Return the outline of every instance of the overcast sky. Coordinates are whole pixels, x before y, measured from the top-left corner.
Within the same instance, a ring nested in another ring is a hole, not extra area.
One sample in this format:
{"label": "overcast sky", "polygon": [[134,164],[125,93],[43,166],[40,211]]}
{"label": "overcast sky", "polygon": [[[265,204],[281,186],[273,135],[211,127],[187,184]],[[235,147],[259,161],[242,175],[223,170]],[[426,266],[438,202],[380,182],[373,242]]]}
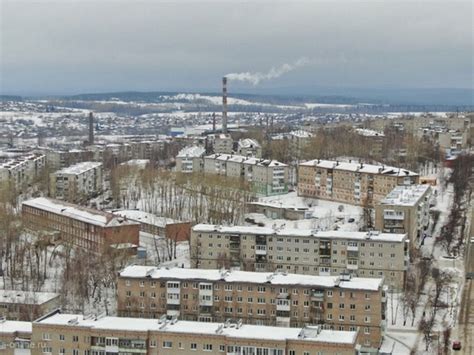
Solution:
{"label": "overcast sky", "polygon": [[[469,88],[473,85],[473,10],[471,1],[403,1],[397,0],[359,1],[245,1],[115,1],[111,0],[79,1],[68,0],[54,1],[0,0],[1,23],[0,66],[1,93],[28,94],[97,92],[128,90],[180,90],[191,91],[199,89],[219,90],[221,77],[229,72],[261,71],[305,57],[309,59],[308,63],[278,78],[260,82],[261,87],[295,87],[312,85],[338,87]],[[231,83],[242,90],[253,86],[246,83]]]}

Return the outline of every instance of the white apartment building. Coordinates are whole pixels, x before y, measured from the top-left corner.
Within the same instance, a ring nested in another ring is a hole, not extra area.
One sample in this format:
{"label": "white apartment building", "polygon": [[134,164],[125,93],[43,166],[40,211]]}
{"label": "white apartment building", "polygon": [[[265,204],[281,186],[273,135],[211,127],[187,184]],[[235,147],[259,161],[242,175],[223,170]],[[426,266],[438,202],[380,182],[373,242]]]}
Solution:
{"label": "white apartment building", "polygon": [[205,152],[205,148],[200,146],[189,146],[191,147],[186,147],[181,150],[178,154],[176,158],[176,171],[184,173],[203,172],[203,159]]}
{"label": "white apartment building", "polygon": [[214,154],[209,156],[204,157],[204,172],[207,174],[213,174],[235,178],[240,178],[252,185],[253,191],[257,194],[266,196],[280,194],[288,192],[288,178],[289,170],[287,165],[277,161],[264,159],[253,158],[249,158],[240,155],[218,154]]}
{"label": "white apartment building", "polygon": [[388,233],[407,233],[412,247],[418,246],[422,239],[423,234],[428,228],[430,221],[430,214],[429,216],[431,198],[432,196],[430,185],[412,185],[410,186],[397,186],[382,200],[375,206],[375,229]]}
{"label": "white apartment building", "polygon": [[242,156],[249,157],[261,158],[262,154],[262,149],[260,145],[256,140],[248,138],[244,138],[246,139],[239,139],[238,144],[237,153]]}
{"label": "white apartment building", "polygon": [[61,169],[50,175],[50,194],[57,199],[64,200],[75,203],[79,202],[92,197],[101,192],[103,187],[103,164],[98,162],[83,162],[72,166]]}
{"label": "white apartment building", "polygon": [[0,162],[0,183],[9,183],[14,189],[21,190],[26,186],[31,183],[40,176],[44,169],[46,161],[45,155],[33,153],[23,156],[17,157]]}
{"label": "white apartment building", "polygon": [[213,138],[213,147],[214,153],[219,154],[232,154],[233,152],[233,141],[232,137],[228,134],[226,134],[222,133],[222,134],[215,135]]}

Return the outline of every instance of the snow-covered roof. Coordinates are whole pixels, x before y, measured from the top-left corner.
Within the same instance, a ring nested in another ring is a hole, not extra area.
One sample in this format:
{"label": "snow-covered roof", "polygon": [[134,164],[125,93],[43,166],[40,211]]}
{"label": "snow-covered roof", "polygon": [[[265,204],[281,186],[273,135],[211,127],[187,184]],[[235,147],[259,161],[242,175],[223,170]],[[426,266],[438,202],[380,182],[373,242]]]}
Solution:
{"label": "snow-covered roof", "polygon": [[297,130],[289,133],[289,135],[294,136],[300,138],[309,138],[313,136],[314,135],[310,132],[302,130]]}
{"label": "snow-covered roof", "polygon": [[0,303],[7,304],[20,304],[39,305],[48,302],[60,296],[56,293],[46,292],[18,291],[16,290],[0,290]]}
{"label": "snow-covered roof", "polygon": [[15,159],[10,159],[6,161],[0,162],[0,169],[10,169],[15,168],[23,164],[25,164],[29,161],[33,161],[39,159],[44,159],[46,155],[38,154],[30,154],[26,155],[20,156],[13,158]]}
{"label": "snow-covered roof", "polygon": [[18,332],[21,333],[32,333],[32,323],[30,322],[22,321],[0,320],[0,334],[13,334]]}
{"label": "snow-covered roof", "polygon": [[256,140],[248,138],[244,138],[246,139],[240,139],[238,142],[239,149],[240,148],[259,148],[260,146],[260,145]]}
{"label": "snow-covered roof", "polygon": [[200,146],[188,146],[190,147],[186,147],[180,150],[177,156],[178,158],[189,157],[201,157],[203,156],[205,152],[205,148]]}
{"label": "snow-covered roof", "polygon": [[344,162],[324,160],[318,159],[313,160],[298,164],[301,166],[311,166],[329,169],[348,171],[373,174],[378,174],[390,176],[419,176],[415,172],[400,168],[382,165],[375,165],[362,163]]}
{"label": "snow-covered roof", "polygon": [[41,197],[23,202],[23,205],[43,210],[60,215],[66,216],[73,219],[79,220],[86,223],[103,227],[107,227],[139,224],[136,222],[130,221],[121,217],[115,216],[113,214],[77,205],[71,204],[66,202],[44,197]]}
{"label": "snow-covered roof", "polygon": [[297,274],[292,274],[280,272],[254,272],[233,270],[168,268],[161,268],[150,266],[133,265],[125,268],[120,274],[121,277],[128,278],[144,278],[178,280],[186,280],[219,281],[242,283],[247,283],[279,285],[298,285],[312,287],[328,288],[341,287],[351,289],[360,289],[372,291],[378,291],[383,283],[383,279],[377,278],[361,278],[353,277],[346,281],[342,281],[341,276],[324,276]]}
{"label": "snow-covered roof", "polygon": [[145,168],[150,162],[150,160],[148,159],[132,159],[130,160],[129,160],[120,164],[120,165],[127,166],[133,166],[141,168]]}
{"label": "snow-covered roof", "polygon": [[275,208],[291,210],[300,211],[305,211],[309,209],[307,206],[298,207],[293,205],[286,205],[282,203],[274,202],[250,202],[247,204],[252,205],[264,207]]}
{"label": "snow-covered roof", "polygon": [[138,210],[119,210],[117,211],[113,211],[113,214],[118,216],[125,217],[131,220],[156,226],[162,228],[166,227],[167,224],[183,223],[183,222],[169,218],[164,217],[160,217],[153,214]]}
{"label": "snow-covered roof", "polygon": [[422,184],[420,185],[397,186],[383,199],[380,202],[380,204],[385,205],[412,206],[418,204],[419,200],[432,188],[427,184]]}
{"label": "snow-covered roof", "polygon": [[78,175],[84,173],[88,171],[102,166],[102,163],[98,162],[81,162],[74,165],[67,167],[66,167],[55,172],[55,174],[59,174]]}
{"label": "snow-covered roof", "polygon": [[360,135],[368,137],[383,137],[385,136],[383,132],[379,132],[374,130],[361,128],[358,128],[354,131]]}
{"label": "snow-covered roof", "polygon": [[274,327],[257,325],[203,322],[178,320],[174,321],[163,321],[155,319],[116,317],[107,316],[102,318],[86,317],[82,315],[72,314],[62,314],[58,313],[35,321],[38,324],[68,326],[86,327],[99,330],[107,330],[128,331],[145,332],[149,331],[163,333],[175,333],[199,335],[209,335],[243,339],[255,339],[281,341],[292,340],[302,340],[310,342],[318,342],[348,344],[355,344],[357,335],[357,331],[346,331],[326,330],[313,326],[302,328]]}
{"label": "snow-covered roof", "polygon": [[246,157],[241,155],[229,154],[211,154],[213,155],[206,156],[205,159],[217,160],[222,161],[228,161],[241,163],[249,165],[252,165],[268,167],[286,167],[287,165],[283,163],[279,162],[275,160],[264,159],[252,157]]}
{"label": "snow-covered roof", "polygon": [[202,232],[207,233],[212,232],[216,232],[224,234],[230,234],[263,235],[269,235],[288,237],[309,237],[309,236],[321,239],[330,239],[363,240],[390,242],[401,242],[405,240],[406,234],[370,232],[334,231],[319,231],[311,229],[292,229],[288,228],[280,229],[275,229],[267,227],[249,226],[225,226],[206,224],[197,224],[191,229],[197,233]]}

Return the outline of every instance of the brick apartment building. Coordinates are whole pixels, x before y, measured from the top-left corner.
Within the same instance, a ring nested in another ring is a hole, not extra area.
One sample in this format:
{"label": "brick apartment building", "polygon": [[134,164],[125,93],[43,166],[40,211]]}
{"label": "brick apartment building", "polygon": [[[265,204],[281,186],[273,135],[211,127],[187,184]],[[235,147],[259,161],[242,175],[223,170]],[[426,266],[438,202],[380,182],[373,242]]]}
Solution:
{"label": "brick apartment building", "polygon": [[56,232],[61,240],[69,242],[76,246],[95,252],[102,252],[106,246],[128,246],[132,248],[139,246],[139,238],[140,224],[109,213],[76,205],[61,201],[48,198],[37,198],[23,202],[22,207],[22,216],[27,227],[34,231],[47,231]]}
{"label": "brick apartment building", "polygon": [[85,316],[81,315],[56,313],[35,321],[32,327],[32,342],[42,344],[41,348],[33,348],[31,354],[71,354],[75,355],[90,354],[134,354],[165,355],[194,354],[271,355],[315,355],[322,352],[326,355],[351,355],[355,353],[358,332],[329,330],[318,327],[288,328],[248,325],[237,322],[215,323],[182,321],[174,319],[152,319]]}
{"label": "brick apartment building", "polygon": [[411,171],[399,168],[381,165],[374,165],[362,163],[332,161],[316,159],[299,164],[298,169],[298,196],[316,198],[362,206],[366,205],[372,207],[397,186],[402,185],[410,185],[419,183],[419,175]]}
{"label": "brick apartment building", "polygon": [[376,348],[380,346],[384,330],[386,302],[383,280],[372,278],[352,278],[348,275],[340,276],[316,276],[282,273],[261,273],[240,271],[188,269],[176,268],[169,269],[144,266],[130,266],[121,271],[118,283],[118,315],[146,318],[158,318],[163,315],[174,316],[187,320],[213,322],[223,322],[227,319],[240,319],[246,324],[250,324],[292,327],[301,327],[308,324],[322,324],[329,329],[352,331],[361,328],[360,342],[363,347]]}

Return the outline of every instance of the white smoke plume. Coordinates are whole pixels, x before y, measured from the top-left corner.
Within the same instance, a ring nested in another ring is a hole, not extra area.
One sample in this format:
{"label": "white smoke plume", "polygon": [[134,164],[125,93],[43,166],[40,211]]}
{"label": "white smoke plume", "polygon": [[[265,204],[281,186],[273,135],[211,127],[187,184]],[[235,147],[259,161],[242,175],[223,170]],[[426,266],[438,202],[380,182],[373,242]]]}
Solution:
{"label": "white smoke plume", "polygon": [[249,82],[255,85],[259,84],[263,80],[267,80],[277,78],[284,74],[289,72],[297,68],[305,65],[309,63],[309,58],[303,57],[290,64],[286,63],[282,65],[277,67],[272,67],[267,73],[257,72],[253,73],[249,72],[234,73],[230,73],[224,76],[229,80],[236,80]]}

